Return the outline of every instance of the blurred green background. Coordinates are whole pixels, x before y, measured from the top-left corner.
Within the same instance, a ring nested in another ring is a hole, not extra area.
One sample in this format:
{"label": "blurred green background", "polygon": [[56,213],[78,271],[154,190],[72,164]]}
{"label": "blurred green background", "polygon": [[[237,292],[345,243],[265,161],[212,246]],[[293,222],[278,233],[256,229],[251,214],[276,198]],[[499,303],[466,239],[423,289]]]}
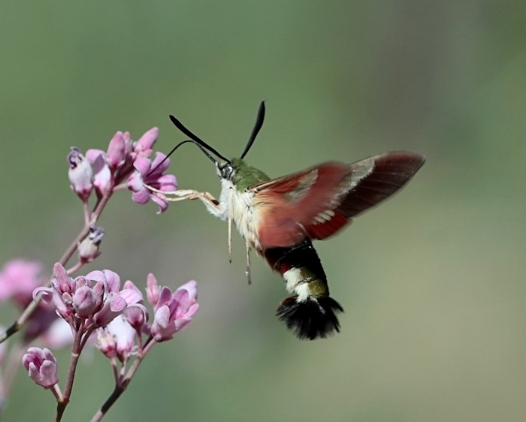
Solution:
{"label": "blurred green background", "polygon": [[[267,101],[267,120],[247,160],[274,178],[332,158],[348,162],[390,150],[414,150],[427,156],[427,164],[399,196],[359,219],[345,232],[316,246],[328,276],[332,294],[347,310],[341,317],[342,332],[328,340],[300,342],[274,317],[275,307],[286,294],[281,278],[254,255],[251,287],[246,283],[244,243],[235,235],[232,264],[228,264],[226,224],[210,216],[199,202],[177,203],[159,217],[156,205],[134,205],[125,191],[113,198],[99,223],[107,229],[100,258],[86,270],[109,268],[143,286],[150,271],[163,283],[175,287],[191,279],[198,280],[200,309],[191,326],[170,342],[154,347],[127,391],[104,420],[111,421],[177,420],[194,421],[526,421],[525,191],[526,113],[526,3],[515,1],[268,1],[262,2],[237,1],[3,2],[0,6],[0,173],[2,182],[0,262],[19,257],[42,260],[49,270],[77,233],[82,222],[81,203],[68,187],[66,155],[70,146],[105,149],[116,130],[130,131],[134,140],[154,125],[161,129],[156,149],[166,152],[185,137],[168,122],[171,113],[227,157],[241,154],[262,99]],[[65,420],[89,420],[113,389],[109,363],[96,351],[82,362]],[[52,397],[20,371],[3,418],[7,421],[52,420],[55,406]],[[173,156],[172,167],[181,187],[220,193],[213,165],[193,146],[185,146]],[[11,323],[16,313],[6,304],[0,312],[4,326]],[[58,352],[63,381],[68,353]]]}

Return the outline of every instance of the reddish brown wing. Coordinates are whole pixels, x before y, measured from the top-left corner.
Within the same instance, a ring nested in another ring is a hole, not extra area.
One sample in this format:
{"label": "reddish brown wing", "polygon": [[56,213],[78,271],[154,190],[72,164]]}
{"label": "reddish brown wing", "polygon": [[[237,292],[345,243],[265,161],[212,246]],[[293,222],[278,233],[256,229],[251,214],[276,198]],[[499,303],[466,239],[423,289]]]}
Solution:
{"label": "reddish brown wing", "polygon": [[323,239],[334,234],[351,222],[351,218],[380,203],[395,193],[407,183],[424,163],[424,157],[418,154],[409,152],[390,152],[365,159],[349,165],[336,162],[324,163],[301,172],[251,186],[249,189],[255,193],[253,204],[257,218],[258,238],[263,248],[292,246],[307,236],[312,239]]}

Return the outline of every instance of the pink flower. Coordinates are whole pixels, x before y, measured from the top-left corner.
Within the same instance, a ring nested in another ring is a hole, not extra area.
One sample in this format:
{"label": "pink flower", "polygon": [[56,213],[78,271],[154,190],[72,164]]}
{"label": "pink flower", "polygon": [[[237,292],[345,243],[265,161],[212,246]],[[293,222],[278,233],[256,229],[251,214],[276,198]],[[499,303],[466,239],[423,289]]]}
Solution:
{"label": "pink flower", "polygon": [[108,165],[105,152],[97,149],[91,149],[86,152],[87,158],[93,167],[94,173],[93,183],[99,196],[107,195],[111,192],[115,183],[112,173]]}
{"label": "pink flower", "polygon": [[[123,316],[118,316],[103,329],[98,329],[103,332],[99,334],[98,346],[107,357],[117,357],[122,362],[127,361],[130,355],[135,352],[135,343],[138,333]],[[108,338],[105,334],[109,334],[112,338],[113,342]]]}
{"label": "pink flower", "polygon": [[168,287],[163,287],[160,293],[159,300],[155,308],[155,312],[154,321],[151,328],[151,332],[155,340],[159,342],[170,340],[174,334],[183,329],[192,321],[192,317],[198,309],[197,298],[197,282],[191,281],[177,289],[173,295]]}
{"label": "pink flower", "polygon": [[36,347],[31,347],[23,357],[22,360],[24,366],[28,371],[31,378],[36,383],[47,389],[58,383],[57,370],[57,365],[56,360],[48,348],[41,349]]}
{"label": "pink flower", "polygon": [[141,307],[142,296],[137,289],[126,288],[119,292],[120,280],[119,275],[110,270],[94,271],[84,277],[70,278],[61,264],[57,263],[55,267],[55,278],[51,280],[52,288],[39,287],[33,293],[34,297],[41,292],[43,301],[48,303],[53,302],[59,315],[76,330],[78,320],[85,320],[83,325],[86,330],[91,326],[100,327],[107,324],[117,316],[121,314],[128,306],[136,306]]}
{"label": "pink flower", "polygon": [[102,309],[94,315],[94,322],[99,327],[107,324],[117,316],[121,314],[125,309],[136,308],[146,311],[142,303],[143,298],[141,292],[135,287],[131,281],[125,283],[124,289],[120,290],[120,278],[117,273],[108,270],[90,272],[85,278],[104,283],[107,294]]}
{"label": "pink flower", "polygon": [[[37,262],[18,259],[10,261],[5,264],[0,276],[0,301],[11,299],[23,310],[33,299],[33,291],[45,283],[45,279],[38,276],[43,266]],[[53,306],[47,303],[41,302],[37,308],[25,324],[23,337],[25,342],[30,342],[40,335],[45,334],[52,324],[58,317]]]}
{"label": "pink flower", "polygon": [[153,162],[146,158],[137,158],[134,163],[134,166],[137,171],[129,177],[127,184],[128,188],[133,192],[132,197],[133,201],[140,204],[146,204],[150,199],[159,205],[159,213],[164,212],[168,206],[168,202],[164,195],[151,191],[144,186],[145,184],[164,192],[171,192],[177,190],[177,184],[175,176],[170,174],[164,175],[164,171],[168,169],[170,162],[163,153],[157,153]]}
{"label": "pink flower", "polygon": [[124,310],[124,315],[131,326],[140,331],[144,324],[148,322],[149,316],[147,309],[143,306],[143,296],[139,289],[129,280],[124,283],[124,288],[121,294],[128,303],[135,306],[129,306]]}
{"label": "pink flower", "polygon": [[136,158],[147,158],[151,155],[153,146],[157,139],[159,130],[156,126],[143,134],[139,140],[133,144],[133,151],[136,155],[135,159]]}
{"label": "pink flower", "polygon": [[158,128],[153,128],[148,131],[136,142],[132,142],[129,132],[122,133],[118,130],[109,143],[107,152],[97,149],[91,149],[87,151],[86,156],[89,161],[93,166],[95,172],[94,183],[99,195],[110,192],[110,190],[117,186],[129,177],[135,170],[133,166],[134,161],[139,158],[147,158],[151,155],[153,146],[157,140],[158,132]]}
{"label": "pink flower", "polygon": [[32,291],[37,287],[43,285],[43,280],[37,275],[42,271],[42,266],[39,262],[16,259],[7,262],[0,273],[0,301],[4,301],[8,299],[13,299],[21,306],[26,306],[31,300]]}

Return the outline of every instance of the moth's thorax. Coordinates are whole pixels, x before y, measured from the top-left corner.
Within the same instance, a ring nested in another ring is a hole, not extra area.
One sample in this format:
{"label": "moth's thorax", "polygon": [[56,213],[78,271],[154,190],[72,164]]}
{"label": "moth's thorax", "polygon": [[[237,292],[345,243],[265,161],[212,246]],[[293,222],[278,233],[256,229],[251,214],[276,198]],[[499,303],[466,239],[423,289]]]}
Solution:
{"label": "moth's thorax", "polygon": [[259,215],[253,204],[253,200],[255,193],[248,188],[257,183],[270,180],[268,176],[259,170],[249,166],[240,159],[234,158],[229,161],[218,161],[216,164],[216,171],[221,181],[221,193],[219,199],[219,207],[216,208],[207,206],[208,210],[214,215],[225,221],[232,219],[236,227],[242,236],[252,248],[261,253],[261,246],[258,240],[257,233],[257,228],[260,220]]}
{"label": "moth's thorax", "polygon": [[218,164],[217,170],[220,178],[229,180],[239,192],[243,192],[253,185],[260,182],[266,181],[271,179],[266,174],[259,170],[246,164],[244,161],[238,158],[233,158],[229,163],[223,162]]}
{"label": "moth's thorax", "polygon": [[254,193],[247,190],[242,192],[238,190],[231,180],[221,179],[221,192],[219,201],[220,203],[219,212],[214,214],[225,221],[231,218],[242,237],[249,243],[251,247],[257,251],[261,248],[257,237],[257,233],[256,229],[259,221],[259,215],[252,205]]}

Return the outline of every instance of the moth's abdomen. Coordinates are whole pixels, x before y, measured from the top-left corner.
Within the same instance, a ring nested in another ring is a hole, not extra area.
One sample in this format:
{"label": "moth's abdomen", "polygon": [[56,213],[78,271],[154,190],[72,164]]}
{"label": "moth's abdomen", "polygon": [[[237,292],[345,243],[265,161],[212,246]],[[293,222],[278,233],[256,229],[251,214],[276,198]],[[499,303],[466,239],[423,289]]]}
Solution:
{"label": "moth's abdomen", "polygon": [[278,307],[277,312],[278,318],[286,323],[287,327],[293,331],[299,339],[306,339],[313,340],[317,338],[324,338],[339,331],[339,322],[336,313],[344,311],[338,302],[328,296],[315,299],[309,299],[303,302],[297,302],[297,296],[289,296],[282,301]]}
{"label": "moth's abdomen", "polygon": [[336,313],[344,310],[334,299],[329,297],[329,291],[325,273],[318,256],[310,240],[306,238],[294,246],[285,248],[272,248],[265,250],[263,254],[272,268],[283,276],[288,291],[295,294],[284,299],[277,308],[277,317],[286,323],[287,327],[293,331],[301,339],[315,339],[319,337],[324,338],[339,330],[339,323]]}

